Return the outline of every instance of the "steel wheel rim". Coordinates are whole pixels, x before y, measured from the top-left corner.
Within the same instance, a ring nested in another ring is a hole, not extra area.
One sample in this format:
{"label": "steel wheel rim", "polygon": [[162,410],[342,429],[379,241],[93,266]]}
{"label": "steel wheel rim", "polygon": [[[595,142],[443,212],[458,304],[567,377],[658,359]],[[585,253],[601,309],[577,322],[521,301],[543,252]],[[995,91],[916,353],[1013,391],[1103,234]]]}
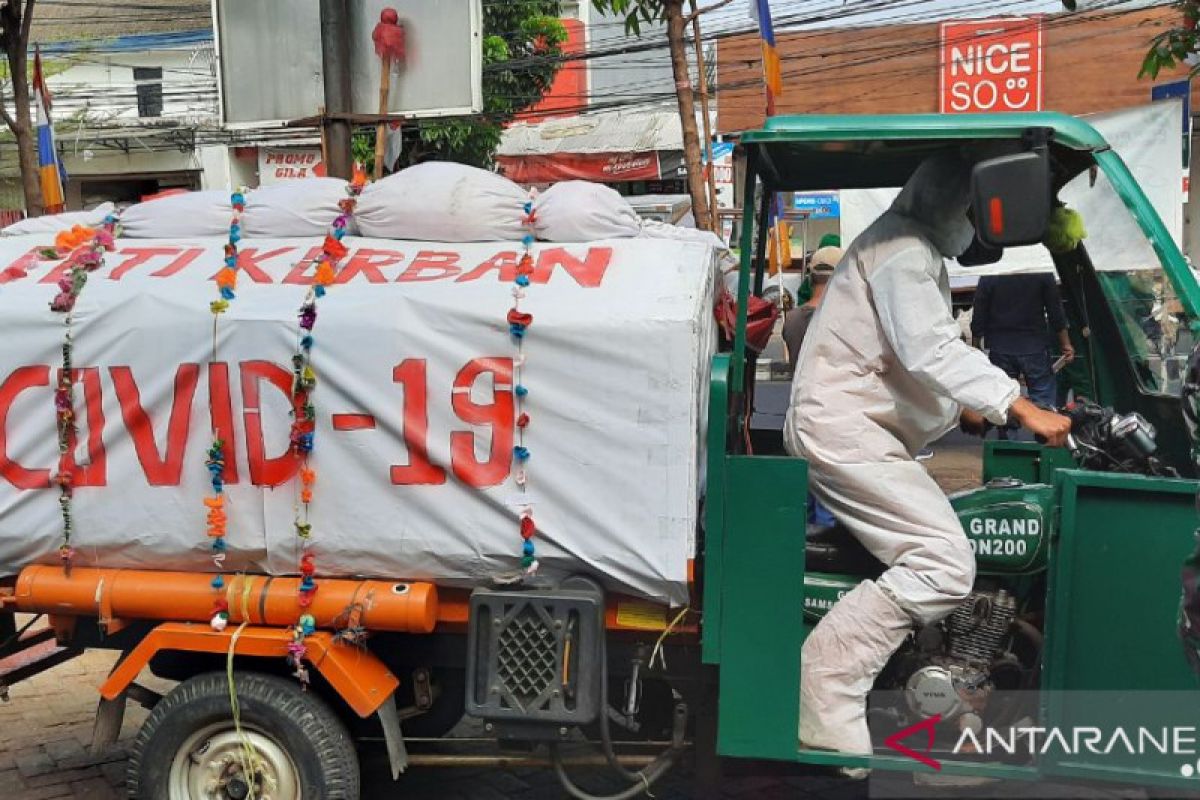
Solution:
{"label": "steel wheel rim", "polygon": [[[292,758],[276,740],[256,728],[244,726],[240,737],[230,720],[204,727],[188,737],[177,750],[171,765],[168,781],[168,800],[230,800],[239,796],[259,800],[301,800],[299,773]],[[245,787],[249,782],[243,766],[246,741],[256,757],[257,774],[252,794],[238,795],[237,780]]]}

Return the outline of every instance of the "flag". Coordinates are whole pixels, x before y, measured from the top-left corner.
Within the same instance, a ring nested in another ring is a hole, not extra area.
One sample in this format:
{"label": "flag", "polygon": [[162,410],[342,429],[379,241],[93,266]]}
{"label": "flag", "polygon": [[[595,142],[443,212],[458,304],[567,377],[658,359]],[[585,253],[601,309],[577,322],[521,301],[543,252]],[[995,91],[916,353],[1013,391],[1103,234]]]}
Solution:
{"label": "flag", "polygon": [[751,0],[750,9],[751,16],[757,24],[760,32],[767,100],[767,116],[773,116],[775,112],[775,99],[782,96],[782,79],[780,63],[776,45],[769,0]]}
{"label": "flag", "polygon": [[51,100],[49,91],[45,83],[40,56],[40,47],[35,51],[33,85],[36,104],[37,143],[40,179],[44,210],[48,213],[57,213],[62,211],[64,206],[63,184],[65,175],[59,162],[54,140],[53,128],[50,116]]}
{"label": "flag", "polygon": [[771,199],[768,211],[768,274],[773,276],[789,268],[792,260],[791,245],[791,225],[784,217],[784,212],[779,193],[774,193]]}

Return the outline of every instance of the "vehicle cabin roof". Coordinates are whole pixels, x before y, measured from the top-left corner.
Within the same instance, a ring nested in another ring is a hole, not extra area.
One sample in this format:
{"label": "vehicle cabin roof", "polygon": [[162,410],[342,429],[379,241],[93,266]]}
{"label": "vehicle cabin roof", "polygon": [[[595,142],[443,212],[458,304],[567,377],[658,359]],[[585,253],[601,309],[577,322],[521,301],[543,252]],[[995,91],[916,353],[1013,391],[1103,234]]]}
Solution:
{"label": "vehicle cabin roof", "polygon": [[1016,143],[1031,129],[1049,130],[1057,185],[1061,185],[1091,164],[1090,153],[1108,147],[1103,137],[1087,122],[1068,115],[1051,112],[989,114],[831,115],[780,116],[768,119],[762,129],[742,134],[741,144],[758,155],[758,172],[770,191],[804,191],[902,186],[919,163],[931,154],[950,147],[1006,141]]}

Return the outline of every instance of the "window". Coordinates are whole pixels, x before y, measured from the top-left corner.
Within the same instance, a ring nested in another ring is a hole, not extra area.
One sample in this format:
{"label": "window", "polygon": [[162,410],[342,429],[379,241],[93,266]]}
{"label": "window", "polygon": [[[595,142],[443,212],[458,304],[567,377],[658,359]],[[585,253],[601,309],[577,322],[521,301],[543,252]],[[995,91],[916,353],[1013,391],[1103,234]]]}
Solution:
{"label": "window", "polygon": [[133,67],[133,74],[137,93],[138,111],[140,117],[161,117],[163,108],[162,68],[140,67]]}
{"label": "window", "polygon": [[1100,171],[1093,186],[1086,172],[1070,183],[1061,194],[1074,208],[1089,209],[1084,219],[1089,234],[1084,245],[1097,272],[1098,279],[1116,318],[1120,332],[1141,388],[1149,393],[1179,395],[1188,357],[1194,344],[1190,329],[1191,317],[1178,299],[1151,246],[1104,173]]}

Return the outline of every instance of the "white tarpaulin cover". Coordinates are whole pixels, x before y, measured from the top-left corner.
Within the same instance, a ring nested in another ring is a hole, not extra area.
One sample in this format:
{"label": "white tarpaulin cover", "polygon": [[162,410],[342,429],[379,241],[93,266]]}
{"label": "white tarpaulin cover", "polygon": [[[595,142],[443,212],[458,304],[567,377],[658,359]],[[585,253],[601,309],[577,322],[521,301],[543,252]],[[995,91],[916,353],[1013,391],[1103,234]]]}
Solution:
{"label": "white tarpaulin cover", "polygon": [[[1177,102],[1163,102],[1082,117],[1099,131],[1128,166],[1177,244],[1182,244],[1183,212],[1181,153],[1182,105]],[[1136,231],[1128,210],[1104,182],[1091,187],[1086,172],[1065,186],[1058,195],[1067,205],[1082,214],[1088,234],[1085,244],[1097,269],[1131,269],[1156,266],[1143,235]],[[894,189],[842,190],[842,239],[847,244],[889,207],[898,191]],[[950,276],[975,277],[988,274],[1053,271],[1053,263],[1044,247],[1038,245],[1007,250],[1001,260],[993,265],[965,268],[949,261]]]}
{"label": "white tarpaulin cover", "polygon": [[[296,314],[312,276],[305,255],[320,243],[309,239],[245,239],[240,246],[242,270],[237,297],[220,320],[217,359],[212,359],[214,276],[222,265],[224,239],[121,240],[83,290],[75,310],[76,409],[80,425],[74,503],[76,564],[211,571],[203,501],[207,488],[205,454],[215,425],[232,443],[227,569],[294,573],[299,553],[292,523],[298,488],[288,451],[290,366],[298,332]],[[318,375],[312,546],[320,574],[388,576],[469,585],[518,566],[521,550],[512,462],[512,345],[505,320],[519,244],[454,244],[345,238],[352,251],[319,308],[312,359]],[[687,563],[693,552],[713,324],[714,249],[700,243],[639,239],[535,246],[536,269],[522,308],[535,316],[525,341],[530,493],[539,527],[537,555],[550,576],[584,568],[604,578],[613,589],[685,603]],[[32,236],[0,240],[0,489],[0,575],[34,561],[54,562],[62,531],[57,489],[49,488],[57,457],[52,383],[62,356],[63,316],[48,309],[59,274],[33,254],[51,238]]]}

